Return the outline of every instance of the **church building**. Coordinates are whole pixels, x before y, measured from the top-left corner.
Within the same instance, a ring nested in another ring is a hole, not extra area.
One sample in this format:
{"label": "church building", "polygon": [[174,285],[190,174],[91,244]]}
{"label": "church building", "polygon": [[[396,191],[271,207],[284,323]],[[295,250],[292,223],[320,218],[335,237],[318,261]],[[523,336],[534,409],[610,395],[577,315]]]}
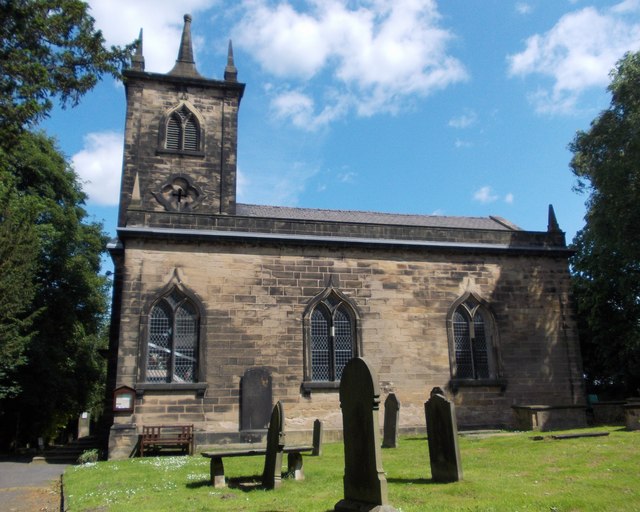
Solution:
{"label": "church building", "polygon": [[424,405],[433,387],[441,387],[456,406],[458,428],[517,427],[518,407],[537,405],[554,411],[568,426],[584,424],[585,400],[575,316],[571,302],[568,258],[571,253],[550,206],[547,230],[526,231],[499,217],[458,217],[312,209],[238,203],[236,199],[238,114],[245,87],[239,80],[230,43],[222,81],[201,76],[194,62],[189,18],[187,14],[176,66],[166,74],[145,71],[142,42],[124,75],[127,109],[117,238],[108,246],[115,266],[108,372],[109,456],[114,458],[131,456],[144,425],[194,424],[196,447],[259,438],[268,421],[272,403],[283,402],[287,432],[310,433],[315,418],[323,420],[326,437],[339,439],[342,424],[338,392],[343,367],[354,356],[364,356],[377,373],[383,396],[394,393],[401,403],[400,426],[406,432],[425,432]]}

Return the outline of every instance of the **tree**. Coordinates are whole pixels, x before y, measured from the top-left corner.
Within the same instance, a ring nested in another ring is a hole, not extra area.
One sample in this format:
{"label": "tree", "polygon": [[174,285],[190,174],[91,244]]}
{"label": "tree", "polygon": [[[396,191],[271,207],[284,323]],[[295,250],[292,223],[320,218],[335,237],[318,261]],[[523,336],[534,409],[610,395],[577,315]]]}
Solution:
{"label": "tree", "polygon": [[[101,254],[105,251],[107,239],[100,224],[86,222],[86,213],[83,207],[85,197],[74,172],[57,149],[53,140],[40,133],[23,132],[17,145],[4,157],[4,172],[12,176],[18,196],[24,200],[14,206],[25,206],[32,215],[34,238],[25,230],[23,249],[32,251],[25,254],[33,261],[29,266],[24,263],[24,255],[14,254],[13,264],[8,264],[17,281],[25,284],[32,289],[15,308],[23,315],[37,315],[37,320],[26,336],[26,347],[14,350],[23,359],[14,375],[14,392],[2,402],[4,413],[13,417],[14,421],[3,421],[13,426],[19,422],[18,441],[25,442],[40,436],[48,437],[88,406],[103,373],[99,350],[108,307],[108,279],[99,275]],[[12,228],[9,222],[17,212],[10,208],[2,221],[2,232]],[[16,231],[8,235],[9,245],[13,237],[23,235]],[[10,339],[3,342],[3,348],[11,349]],[[22,326],[18,323],[14,331]]]}
{"label": "tree", "polygon": [[120,70],[130,57],[133,46],[105,48],[105,42],[101,32],[95,29],[93,19],[88,13],[88,4],[79,0],[0,0],[0,132],[5,139],[25,127],[32,127],[49,114],[53,104],[51,99],[58,98],[63,106],[76,105],[84,94],[95,86],[100,77],[106,73],[119,78]]}
{"label": "tree", "polygon": [[576,190],[589,194],[585,226],[576,236],[574,243],[576,252],[571,261],[585,371],[591,391],[609,390],[624,394],[637,393],[640,386],[640,230],[638,222],[640,215],[640,53],[629,53],[620,60],[612,73],[612,80],[608,88],[611,94],[611,104],[592,122],[589,131],[579,131],[570,146],[573,156],[570,167],[578,179]]}
{"label": "tree", "polygon": [[100,224],[87,221],[83,206],[85,199],[77,177],[51,139],[36,131],[38,122],[48,116],[56,99],[63,107],[72,106],[106,74],[119,78],[121,69],[130,58],[134,45],[106,48],[101,32],[96,29],[87,4],[79,0],[0,0],[0,442],[22,442],[49,435],[96,400],[96,389],[105,371],[98,353],[104,338],[108,282],[98,271],[107,240]]}
{"label": "tree", "polygon": [[18,395],[19,389],[17,371],[26,362],[25,353],[33,334],[31,330],[35,314],[31,307],[36,291],[35,277],[37,266],[33,255],[37,253],[38,242],[33,224],[35,219],[27,204],[12,188],[12,176],[2,170],[0,165],[0,388],[0,400]]}

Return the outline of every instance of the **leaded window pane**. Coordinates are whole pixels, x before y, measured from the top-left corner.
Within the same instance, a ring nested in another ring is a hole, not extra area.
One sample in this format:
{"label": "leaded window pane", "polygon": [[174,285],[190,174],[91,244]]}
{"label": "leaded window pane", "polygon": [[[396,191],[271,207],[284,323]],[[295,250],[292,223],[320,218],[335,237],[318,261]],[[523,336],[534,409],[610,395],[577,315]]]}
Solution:
{"label": "leaded window pane", "polygon": [[175,319],[175,330],[174,343],[175,361],[174,366],[173,381],[178,382],[195,382],[196,366],[197,334],[197,319],[195,311],[189,303],[184,303],[176,310]]}
{"label": "leaded window pane", "polygon": [[312,312],[311,319],[311,367],[312,379],[318,381],[326,381],[330,380],[329,363],[329,320],[319,307]]}
{"label": "leaded window pane", "polygon": [[474,378],[470,333],[470,327],[466,317],[460,312],[457,309],[454,313],[453,318],[454,343],[456,364],[457,368],[456,373],[457,378]]}
{"label": "leaded window pane", "polygon": [[481,313],[478,311],[474,317],[474,329],[473,352],[474,363],[476,375],[474,376],[477,378],[489,378],[489,371],[488,350],[484,319]]}
{"label": "leaded window pane", "polygon": [[162,302],[154,307],[150,315],[146,378],[148,382],[167,382],[169,375],[171,356],[171,313],[166,303]]}
{"label": "leaded window pane", "polygon": [[196,309],[191,303],[187,302],[184,296],[174,291],[155,306],[150,313],[148,342],[147,347],[147,359],[146,378],[147,382],[195,382],[197,369],[198,339],[198,317]]}
{"label": "leaded window pane", "polygon": [[342,375],[343,370],[347,363],[353,356],[352,324],[350,316],[341,308],[336,311],[334,318],[335,342],[335,380],[340,380]]}

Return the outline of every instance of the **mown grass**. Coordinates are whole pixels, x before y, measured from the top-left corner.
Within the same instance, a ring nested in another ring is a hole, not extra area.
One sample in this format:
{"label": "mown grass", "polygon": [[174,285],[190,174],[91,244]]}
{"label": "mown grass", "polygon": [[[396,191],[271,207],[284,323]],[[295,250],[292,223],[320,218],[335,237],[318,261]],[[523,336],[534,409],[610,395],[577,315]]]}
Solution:
{"label": "mown grass", "polygon": [[[607,437],[584,437],[575,439],[534,441],[530,432],[482,437],[461,437],[460,442],[464,481],[450,484],[436,484],[431,481],[426,437],[402,437],[398,449],[382,449],[382,457],[387,479],[389,503],[401,512],[430,511],[507,512],[640,511],[640,433],[625,431],[618,427],[595,429],[610,432]],[[202,457],[159,457],[110,462],[102,462],[69,468],[64,476],[66,506],[70,512],[91,511],[173,511],[325,512],[331,510],[343,496],[342,478],[344,465],[342,443],[325,444],[322,457],[304,457],[305,481],[284,480],[281,488],[270,492],[248,483],[252,478],[259,480],[263,462],[262,457],[225,459],[225,471],[230,488],[214,489],[209,484],[209,460]],[[594,432],[589,430],[571,432]]]}

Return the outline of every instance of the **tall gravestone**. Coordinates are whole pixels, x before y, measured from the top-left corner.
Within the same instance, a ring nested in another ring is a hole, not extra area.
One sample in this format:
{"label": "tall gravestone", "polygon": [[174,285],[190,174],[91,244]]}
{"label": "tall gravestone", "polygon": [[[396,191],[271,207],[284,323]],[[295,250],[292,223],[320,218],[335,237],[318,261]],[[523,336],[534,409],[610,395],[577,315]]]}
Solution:
{"label": "tall gravestone", "polygon": [[284,422],[284,413],[282,404],[279,400],[273,408],[269,423],[264,467],[262,477],[262,486],[267,489],[272,489],[280,487],[281,483],[282,458],[285,441]]}
{"label": "tall gravestone", "polygon": [[394,512],[397,510],[388,505],[386,480],[382,466],[379,433],[378,416],[380,393],[377,377],[368,363],[361,357],[350,359],[344,369],[340,385],[340,401],[342,412],[345,465],[344,484],[344,498],[335,505],[335,512],[357,511]]}
{"label": "tall gravestone", "polygon": [[272,377],[268,369],[264,367],[254,367],[246,370],[241,381],[241,415],[240,430],[248,434],[255,432],[264,431],[269,423],[270,417],[272,410]]}
{"label": "tall gravestone", "polygon": [[383,439],[382,448],[396,448],[398,443],[398,437],[399,415],[401,404],[394,393],[390,393],[387,397],[384,404],[384,416]]}
{"label": "tall gravestone", "polygon": [[425,410],[430,463],[433,481],[444,483],[462,480],[463,476],[462,467],[458,443],[458,435],[454,404],[445,398],[444,393],[441,388],[435,387],[431,392],[430,398],[425,404]]}

